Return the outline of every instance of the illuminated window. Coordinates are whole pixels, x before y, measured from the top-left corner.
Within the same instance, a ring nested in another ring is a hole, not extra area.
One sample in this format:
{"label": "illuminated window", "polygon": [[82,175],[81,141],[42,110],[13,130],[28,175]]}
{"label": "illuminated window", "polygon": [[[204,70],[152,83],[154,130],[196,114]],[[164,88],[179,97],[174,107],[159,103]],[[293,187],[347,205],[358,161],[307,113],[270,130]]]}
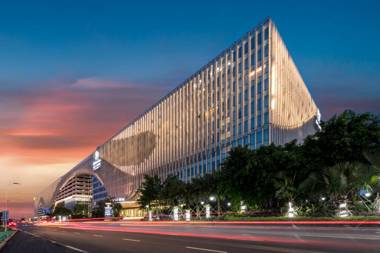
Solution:
{"label": "illuminated window", "polygon": [[262,132],[260,129],[257,133],[257,143],[258,145],[262,144]]}
{"label": "illuminated window", "polygon": [[269,114],[267,111],[264,115],[264,124],[269,124]]}
{"label": "illuminated window", "polygon": [[255,133],[252,133],[250,136],[250,141],[251,145],[254,145],[255,143]]}
{"label": "illuminated window", "polygon": [[251,39],[251,51],[254,51],[255,45],[255,36],[252,36]]}
{"label": "illuminated window", "polygon": [[258,108],[257,109],[260,114],[262,107],[262,99],[260,98],[258,98],[258,106],[257,104]]}
{"label": "illuminated window", "polygon": [[255,55],[253,52],[251,55],[251,66],[252,68],[255,64]]}
{"label": "illuminated window", "polygon": [[257,85],[257,90],[258,94],[261,94],[262,92],[262,79],[263,78],[259,77]]}
{"label": "illuminated window", "polygon": [[258,51],[257,55],[258,54],[257,56],[258,58],[257,62],[258,60],[258,65],[260,65],[262,60],[262,50],[261,47]]}
{"label": "illuminated window", "polygon": [[251,83],[251,97],[254,97],[255,95],[255,80],[252,80]]}
{"label": "illuminated window", "polygon": [[266,27],[264,31],[264,40],[268,40],[269,36],[269,27]]}
{"label": "illuminated window", "polygon": [[267,128],[265,129],[264,130],[264,144],[269,144],[269,129]]}
{"label": "illuminated window", "polygon": [[264,82],[264,91],[268,91],[269,84],[269,80],[268,77],[265,77]]}
{"label": "illuminated window", "polygon": [[261,30],[258,34],[258,45],[260,46],[262,43],[262,35]]}
{"label": "illuminated window", "polygon": [[268,57],[269,52],[268,45],[265,45],[264,50],[264,57]]}

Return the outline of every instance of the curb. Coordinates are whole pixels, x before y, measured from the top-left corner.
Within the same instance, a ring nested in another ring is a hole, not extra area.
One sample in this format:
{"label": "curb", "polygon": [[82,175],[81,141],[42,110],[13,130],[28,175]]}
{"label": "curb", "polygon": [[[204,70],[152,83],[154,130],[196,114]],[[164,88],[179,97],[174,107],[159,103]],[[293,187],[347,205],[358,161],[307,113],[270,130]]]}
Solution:
{"label": "curb", "polygon": [[17,230],[13,230],[15,231],[12,235],[7,238],[1,243],[0,244],[0,252],[1,252],[3,248],[4,248],[8,241],[12,239],[18,232],[18,229],[15,229]]}
{"label": "curb", "polygon": [[[289,220],[283,221],[270,220],[266,221],[192,221],[188,222],[184,221],[156,221],[148,222],[150,221],[135,222],[131,222],[125,221],[119,223],[121,224],[128,224],[151,225],[169,224],[173,224],[204,225],[263,225],[375,225],[380,226],[380,220],[308,220]],[[96,223],[94,224],[101,223],[99,224],[106,223],[112,223],[110,222],[103,222],[95,221],[93,222],[82,222],[85,223]],[[64,225],[70,225],[69,223]]]}

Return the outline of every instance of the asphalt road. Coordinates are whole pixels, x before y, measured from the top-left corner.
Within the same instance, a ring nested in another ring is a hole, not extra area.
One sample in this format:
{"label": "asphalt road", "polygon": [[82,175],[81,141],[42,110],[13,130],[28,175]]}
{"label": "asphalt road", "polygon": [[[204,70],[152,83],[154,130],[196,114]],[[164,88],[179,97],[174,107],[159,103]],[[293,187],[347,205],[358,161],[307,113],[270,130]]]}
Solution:
{"label": "asphalt road", "polygon": [[38,226],[32,225],[20,227],[21,232],[7,245],[1,253],[48,252],[87,252],[91,253],[134,252],[167,253],[172,252],[191,253],[214,252],[218,253],[229,252],[296,252],[316,253],[321,252],[380,252],[380,227],[338,226],[254,225],[162,224],[150,224],[131,222],[108,223],[104,222],[91,222],[89,223],[73,223],[61,225],[51,225],[47,224]]}

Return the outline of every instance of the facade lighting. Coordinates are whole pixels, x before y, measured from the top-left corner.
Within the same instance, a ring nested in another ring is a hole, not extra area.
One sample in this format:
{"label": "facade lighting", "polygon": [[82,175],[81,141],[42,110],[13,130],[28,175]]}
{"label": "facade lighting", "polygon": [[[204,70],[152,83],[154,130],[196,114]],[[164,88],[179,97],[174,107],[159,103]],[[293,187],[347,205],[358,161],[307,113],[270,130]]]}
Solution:
{"label": "facade lighting", "polygon": [[294,208],[292,202],[288,202],[288,208],[287,217],[292,218],[296,216],[296,213]]}

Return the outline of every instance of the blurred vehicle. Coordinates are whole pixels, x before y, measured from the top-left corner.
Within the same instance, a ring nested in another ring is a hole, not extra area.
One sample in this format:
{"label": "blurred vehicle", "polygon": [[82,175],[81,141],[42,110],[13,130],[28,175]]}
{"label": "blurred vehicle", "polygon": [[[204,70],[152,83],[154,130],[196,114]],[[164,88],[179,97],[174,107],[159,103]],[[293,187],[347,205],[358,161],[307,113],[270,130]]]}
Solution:
{"label": "blurred vehicle", "polygon": [[14,228],[18,225],[17,224],[14,220],[10,219],[11,220],[8,220],[7,226],[10,228]]}

